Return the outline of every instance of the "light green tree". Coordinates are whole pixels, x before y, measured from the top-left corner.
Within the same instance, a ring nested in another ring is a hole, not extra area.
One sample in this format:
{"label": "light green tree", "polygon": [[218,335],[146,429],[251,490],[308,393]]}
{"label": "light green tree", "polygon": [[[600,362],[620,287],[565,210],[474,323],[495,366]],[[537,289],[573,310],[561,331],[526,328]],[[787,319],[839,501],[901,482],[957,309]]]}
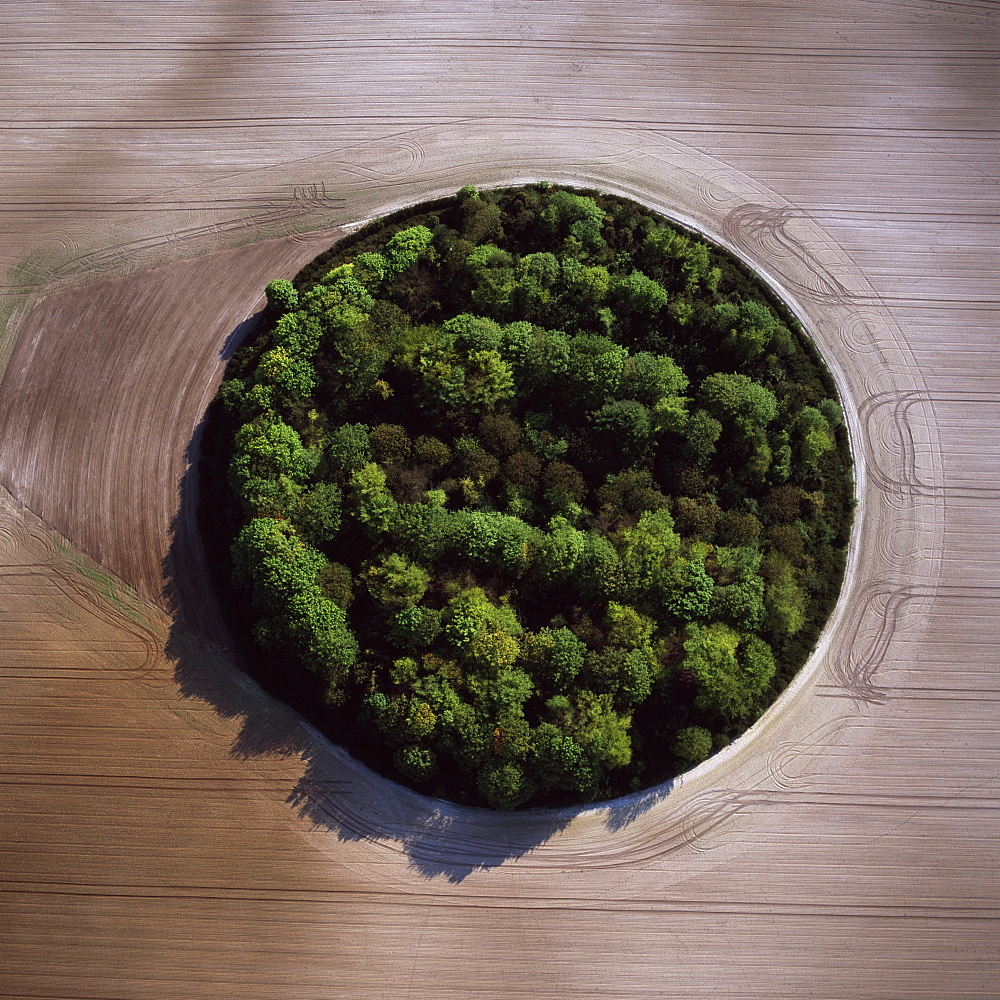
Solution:
{"label": "light green tree", "polygon": [[720,372],[708,376],[702,384],[699,394],[699,403],[710,413],[723,422],[732,422],[746,431],[764,427],[777,416],[777,400],[771,391],[741,373],[724,373]]}
{"label": "light green tree", "polygon": [[387,607],[394,608],[410,607],[418,603],[426,591],[431,578],[429,573],[421,566],[409,560],[399,553],[388,553],[364,567],[361,574],[361,579],[373,598]]}

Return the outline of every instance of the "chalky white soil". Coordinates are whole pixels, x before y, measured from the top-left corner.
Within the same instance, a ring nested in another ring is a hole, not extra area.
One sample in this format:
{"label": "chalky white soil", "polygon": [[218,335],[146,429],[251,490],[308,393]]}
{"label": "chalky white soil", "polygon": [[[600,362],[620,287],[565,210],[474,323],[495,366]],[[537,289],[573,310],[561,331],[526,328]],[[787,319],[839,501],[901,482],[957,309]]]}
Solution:
{"label": "chalky white soil", "polygon": [[[596,0],[201,2],[11,2],[4,6],[0,161],[0,666],[0,996],[23,998],[567,998],[840,1000],[995,997],[1000,987],[1000,669],[1000,302],[999,8],[973,0],[600,2]],[[359,768],[236,672],[217,620],[192,519],[197,429],[228,355],[271,277],[291,275],[349,224],[435,194],[528,179],[564,180],[628,194],[700,228],[750,261],[787,297],[823,350],[844,394],[858,464],[859,516],[847,589],[815,656],[794,686],[733,749],[668,788],[586,811],[498,816],[427,801]]]}

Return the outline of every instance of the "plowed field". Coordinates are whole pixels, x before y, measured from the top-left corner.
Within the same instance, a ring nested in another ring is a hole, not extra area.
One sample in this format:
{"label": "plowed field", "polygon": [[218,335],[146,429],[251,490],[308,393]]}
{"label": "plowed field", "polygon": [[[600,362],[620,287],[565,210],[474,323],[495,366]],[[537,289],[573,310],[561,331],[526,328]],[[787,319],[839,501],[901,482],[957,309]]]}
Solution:
{"label": "plowed field", "polygon": [[[1000,689],[996,635],[1000,624],[1000,273],[999,11],[987,2],[696,2],[296,3],[45,4],[16,0],[5,7],[0,185],[0,365],[0,879],[0,996],[26,998],[628,997],[852,1000],[995,997],[1000,951]],[[361,769],[239,674],[214,611],[192,518],[198,429],[227,357],[257,311],[266,279],[290,275],[348,224],[442,192],[534,178],[591,185],[633,196],[725,243],[759,269],[797,310],[840,381],[857,457],[860,513],[846,591],[814,657],[796,683],[735,747],[670,786],[591,810],[498,816],[427,801]]]}

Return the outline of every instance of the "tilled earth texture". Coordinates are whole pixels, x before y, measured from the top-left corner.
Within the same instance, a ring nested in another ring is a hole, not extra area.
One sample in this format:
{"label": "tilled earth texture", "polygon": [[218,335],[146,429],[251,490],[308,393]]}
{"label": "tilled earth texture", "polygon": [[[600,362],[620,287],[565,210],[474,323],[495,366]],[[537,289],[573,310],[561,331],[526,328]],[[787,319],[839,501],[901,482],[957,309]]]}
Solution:
{"label": "tilled earth texture", "polygon": [[[700,998],[969,998],[996,996],[1000,740],[996,634],[1000,616],[1000,349],[998,343],[1000,12],[986,2],[563,2],[217,2],[40,4],[6,4],[0,171],[0,428],[0,878],[0,994],[20,998],[367,998],[447,997]],[[348,225],[471,183],[480,187],[543,179],[623,193],[701,230],[751,262],[798,312],[840,382],[856,454],[859,504],[846,590],[811,662],[764,718],[730,750],[668,786],[588,810],[497,815],[425,800],[365,771],[242,677],[218,622],[193,521],[198,430],[229,353],[252,324],[266,279],[291,275]]]}

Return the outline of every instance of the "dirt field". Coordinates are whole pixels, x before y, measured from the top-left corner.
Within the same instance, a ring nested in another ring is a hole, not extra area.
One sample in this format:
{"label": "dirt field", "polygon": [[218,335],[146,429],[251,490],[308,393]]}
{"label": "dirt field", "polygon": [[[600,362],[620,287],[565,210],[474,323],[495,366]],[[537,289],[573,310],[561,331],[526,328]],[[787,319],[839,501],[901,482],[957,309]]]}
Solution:
{"label": "dirt field", "polygon": [[[0,784],[0,996],[23,998],[289,998],[527,997],[815,1000],[996,997],[1000,967],[1000,691],[996,635],[1000,621],[1000,364],[997,7],[976,1],[579,3],[192,3],[144,6],[93,0],[63,6],[17,0],[7,6],[0,170],[0,363]],[[433,194],[530,178],[575,181],[635,196],[727,243],[771,279],[806,322],[841,382],[859,463],[859,520],[847,591],[815,657],[791,690],[738,745],[671,786],[593,810],[498,817],[426,801],[364,771],[235,671],[205,589],[188,470],[202,413],[267,278],[291,274],[343,225]]]}

